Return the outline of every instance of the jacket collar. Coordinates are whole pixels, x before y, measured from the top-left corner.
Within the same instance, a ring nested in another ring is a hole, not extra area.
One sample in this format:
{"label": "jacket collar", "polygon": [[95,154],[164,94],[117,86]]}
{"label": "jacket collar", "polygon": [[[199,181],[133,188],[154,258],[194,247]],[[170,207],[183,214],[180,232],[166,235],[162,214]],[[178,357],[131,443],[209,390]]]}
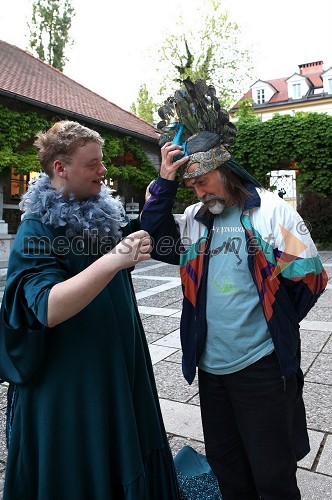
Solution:
{"label": "jacket collar", "polygon": [[244,187],[251,195],[251,197],[246,199],[243,209],[243,211],[245,211],[255,207],[259,207],[261,204],[261,199],[259,194],[255,186],[251,183],[247,183]]}

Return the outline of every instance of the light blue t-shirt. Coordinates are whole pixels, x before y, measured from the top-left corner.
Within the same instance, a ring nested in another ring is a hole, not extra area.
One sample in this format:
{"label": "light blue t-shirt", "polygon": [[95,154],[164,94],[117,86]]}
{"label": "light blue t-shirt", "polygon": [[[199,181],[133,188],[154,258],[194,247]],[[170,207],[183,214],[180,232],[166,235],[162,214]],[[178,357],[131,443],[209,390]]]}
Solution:
{"label": "light blue t-shirt", "polygon": [[198,366],[203,370],[215,374],[226,374],[238,371],[250,365],[266,355],[271,353],[274,349],[272,341],[263,312],[256,286],[248,269],[245,234],[240,221],[241,209],[236,205],[226,208],[221,214],[215,217],[210,252],[210,257],[207,288],[207,337],[204,351]]}

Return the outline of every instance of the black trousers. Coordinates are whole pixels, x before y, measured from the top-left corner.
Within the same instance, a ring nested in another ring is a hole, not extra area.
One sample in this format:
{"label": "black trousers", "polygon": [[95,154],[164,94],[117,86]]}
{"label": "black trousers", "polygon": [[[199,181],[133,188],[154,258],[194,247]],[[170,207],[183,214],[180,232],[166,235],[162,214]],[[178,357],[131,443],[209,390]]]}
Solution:
{"label": "black trousers", "polygon": [[201,412],[207,459],[218,480],[224,500],[297,500],[301,498],[296,479],[297,464],[292,444],[292,424],[297,385],[295,376],[286,382],[282,379],[277,355],[273,353],[242,370],[228,375],[215,375],[199,370],[199,383]]}

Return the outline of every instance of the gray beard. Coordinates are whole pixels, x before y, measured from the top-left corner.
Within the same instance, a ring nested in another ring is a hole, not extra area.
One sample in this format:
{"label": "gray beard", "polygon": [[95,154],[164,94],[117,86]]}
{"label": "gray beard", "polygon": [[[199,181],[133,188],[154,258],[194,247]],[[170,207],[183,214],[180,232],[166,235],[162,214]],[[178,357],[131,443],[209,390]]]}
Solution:
{"label": "gray beard", "polygon": [[221,214],[225,208],[226,205],[224,204],[222,200],[213,200],[215,201],[210,203],[207,208],[210,212],[215,215]]}
{"label": "gray beard", "polygon": [[226,203],[224,199],[207,195],[207,196],[202,198],[201,200],[203,203],[206,209],[210,211],[212,214],[217,215],[221,213],[224,209],[226,205]]}

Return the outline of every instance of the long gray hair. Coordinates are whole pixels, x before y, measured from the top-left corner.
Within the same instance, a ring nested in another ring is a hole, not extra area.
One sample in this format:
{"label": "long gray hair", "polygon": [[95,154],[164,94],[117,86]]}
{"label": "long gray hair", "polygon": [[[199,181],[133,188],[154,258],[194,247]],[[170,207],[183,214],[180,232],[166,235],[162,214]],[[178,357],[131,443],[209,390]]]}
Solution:
{"label": "long gray hair", "polygon": [[230,196],[233,202],[235,202],[238,206],[242,207],[248,198],[252,197],[251,193],[245,188],[243,181],[241,178],[230,170],[223,164],[216,169],[220,178],[224,185],[227,192]]}

